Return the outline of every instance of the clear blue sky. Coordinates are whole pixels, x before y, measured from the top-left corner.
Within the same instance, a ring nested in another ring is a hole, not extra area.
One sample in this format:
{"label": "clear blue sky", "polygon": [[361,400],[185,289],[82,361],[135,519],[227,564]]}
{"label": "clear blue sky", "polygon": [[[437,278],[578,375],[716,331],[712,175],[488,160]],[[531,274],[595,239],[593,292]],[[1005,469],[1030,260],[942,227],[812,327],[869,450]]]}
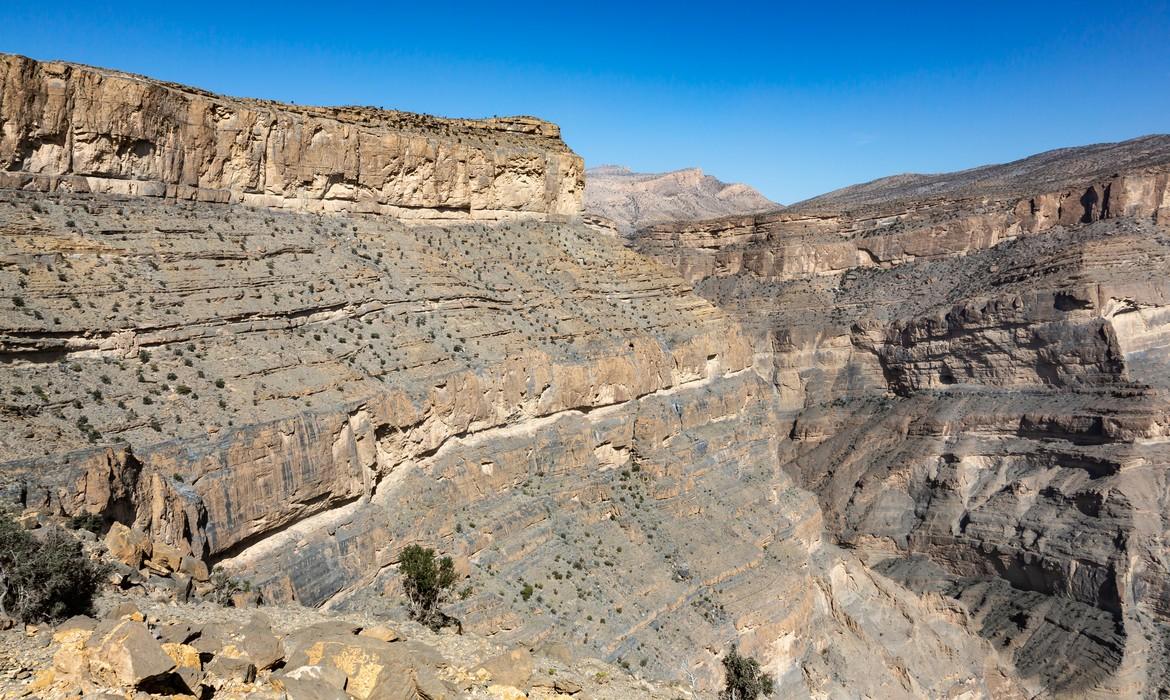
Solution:
{"label": "clear blue sky", "polygon": [[747,182],[784,204],[849,184],[899,172],[937,172],[1008,160],[1047,149],[1170,131],[1170,2],[886,2],[721,3],[551,2],[281,3],[265,9],[246,1],[229,4],[198,2],[114,3],[8,2],[0,23],[0,51],[114,67],[231,94],[317,104],[366,104],[454,116],[533,114],[561,123],[567,142],[591,164],[620,163],[644,172],[697,166],[725,180]]}

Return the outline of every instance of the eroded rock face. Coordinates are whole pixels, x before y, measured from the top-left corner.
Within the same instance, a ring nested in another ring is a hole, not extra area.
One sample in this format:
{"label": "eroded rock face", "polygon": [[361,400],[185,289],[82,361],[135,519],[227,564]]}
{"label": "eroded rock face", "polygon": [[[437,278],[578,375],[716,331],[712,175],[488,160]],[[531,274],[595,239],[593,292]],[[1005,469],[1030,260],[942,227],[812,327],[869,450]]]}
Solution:
{"label": "eroded rock face", "polygon": [[1154,694],[1165,687],[1167,623],[1165,544],[1167,383],[1168,203],[1170,137],[1154,138],[1047,154],[1018,163],[934,178],[909,176],[863,185],[762,217],[651,227],[635,244],[696,282],[696,291],[738,316],[781,396],[782,423],[792,439],[780,448],[788,469],[819,496],[829,531],[887,574],[919,591],[942,593],[963,604],[983,635],[1010,654],[1033,694]]}
{"label": "eroded rock face", "polygon": [[528,117],[459,120],[357,107],[317,108],[225,97],[128,74],[65,63],[34,61],[20,56],[0,55],[0,172],[0,185],[28,190],[109,193],[281,207],[314,211],[353,211],[387,213],[402,218],[462,218],[491,219],[513,216],[573,215],[580,213],[583,184],[583,162],[565,146],[555,125]]}

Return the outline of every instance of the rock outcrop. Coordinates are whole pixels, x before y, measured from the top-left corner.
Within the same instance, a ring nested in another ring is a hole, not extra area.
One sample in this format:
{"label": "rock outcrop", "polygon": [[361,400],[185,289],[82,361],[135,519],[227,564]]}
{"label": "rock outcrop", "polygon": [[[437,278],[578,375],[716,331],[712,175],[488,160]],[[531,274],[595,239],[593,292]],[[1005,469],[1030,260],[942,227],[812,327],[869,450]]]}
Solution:
{"label": "rock outcrop", "polygon": [[635,247],[673,266],[706,297],[738,317],[781,398],[784,461],[802,485],[818,494],[829,531],[878,570],[920,592],[945,595],[961,606],[982,635],[1011,657],[1031,695],[1153,696],[1166,691],[1166,653],[1169,636],[1165,514],[1170,492],[1166,479],[1167,353],[1167,268],[1170,252],[1170,137],[1149,137],[1129,142],[1053,152],[1015,163],[944,176],[899,176],[820,197],[773,215],[649,226],[635,238]]}
{"label": "rock outcrop", "polygon": [[589,214],[611,223],[620,234],[627,235],[650,223],[708,219],[722,216],[781,210],[783,206],[769,200],[746,184],[727,184],[694,168],[658,174],[635,173],[624,167],[610,165],[587,169],[584,196],[584,209]]}
{"label": "rock outcrop", "polygon": [[18,56],[0,54],[0,186],[30,190],[104,193],[214,202],[228,202],[316,211],[377,212],[404,218],[493,219],[518,216],[559,216],[580,214],[583,185],[582,161],[564,145],[557,126],[528,116],[479,120],[449,119],[362,107],[317,108],[227,97],[118,72],[59,62],[38,62]]}

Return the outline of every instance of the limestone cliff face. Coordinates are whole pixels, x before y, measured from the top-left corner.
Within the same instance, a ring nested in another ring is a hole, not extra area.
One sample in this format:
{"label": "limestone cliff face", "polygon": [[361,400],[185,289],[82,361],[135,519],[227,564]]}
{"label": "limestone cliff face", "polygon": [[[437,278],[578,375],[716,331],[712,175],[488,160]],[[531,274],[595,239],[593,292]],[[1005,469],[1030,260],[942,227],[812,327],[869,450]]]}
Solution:
{"label": "limestone cliff face", "polygon": [[1164,515],[1170,495],[1166,474],[1168,296],[1170,137],[1069,150],[951,176],[894,178],[829,195],[769,216],[649,227],[636,240],[636,247],[668,263],[697,284],[695,290],[735,315],[746,328],[778,391],[789,441],[780,448],[788,469],[819,496],[829,530],[880,570],[917,590],[943,593],[962,605],[985,637],[1010,655],[1031,693],[1078,696],[1155,694],[1165,686],[1168,631]]}
{"label": "limestone cliff face", "polygon": [[565,146],[555,125],[528,117],[458,120],[356,107],[316,108],[225,97],[127,74],[65,63],[37,62],[20,56],[0,55],[0,168],[3,186],[46,191],[102,192],[324,211],[379,212],[405,218],[498,218],[508,216],[576,215],[581,211],[583,168],[581,159]]}

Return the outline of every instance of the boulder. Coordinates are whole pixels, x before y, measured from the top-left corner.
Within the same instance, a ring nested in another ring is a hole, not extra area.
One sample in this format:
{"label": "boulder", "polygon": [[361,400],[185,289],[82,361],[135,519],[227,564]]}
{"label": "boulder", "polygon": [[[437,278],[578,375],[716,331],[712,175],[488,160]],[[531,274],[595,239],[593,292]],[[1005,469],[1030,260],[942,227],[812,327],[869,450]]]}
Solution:
{"label": "boulder", "polygon": [[109,685],[128,687],[138,687],[150,681],[158,680],[175,670],[176,663],[163,649],[142,622],[131,620],[113,620],[104,622],[90,635],[85,644],[85,653],[88,658],[90,673],[96,681]]}
{"label": "boulder", "polygon": [[521,690],[511,685],[493,684],[487,687],[487,691],[494,700],[527,700],[528,696]]}
{"label": "boulder", "polygon": [[582,687],[579,683],[567,678],[560,677],[555,680],[553,686],[557,692],[569,695],[573,695],[582,691]]}
{"label": "boulder", "polygon": [[481,668],[487,671],[493,683],[502,686],[513,686],[519,688],[527,687],[533,671],[533,657],[526,648],[518,647],[494,657],[481,664]]}
{"label": "boulder", "polygon": [[361,630],[360,635],[374,638],[387,642],[392,642],[401,639],[401,637],[397,630],[384,624],[379,624]]}
{"label": "boulder", "polygon": [[85,615],[77,615],[69,618],[57,626],[54,635],[55,641],[57,634],[71,630],[84,630],[91,631],[95,629],[97,624],[97,620]]}
{"label": "boulder", "polygon": [[205,582],[209,581],[210,577],[209,571],[206,563],[200,559],[192,556],[183,556],[180,561],[177,571],[189,575],[196,581],[201,582]]}
{"label": "boulder", "polygon": [[231,606],[238,608],[244,608],[255,607],[260,604],[260,594],[256,591],[238,591],[231,594]]}
{"label": "boulder", "polygon": [[183,552],[178,548],[164,542],[156,541],[152,543],[152,552],[150,561],[157,567],[169,572],[178,571],[180,567],[183,557]]}
{"label": "boulder", "polygon": [[165,643],[188,644],[200,636],[203,627],[186,622],[176,621],[159,626],[156,631],[160,639]]}
{"label": "boulder", "polygon": [[285,659],[284,643],[272,633],[270,624],[265,616],[257,614],[244,624],[216,624],[204,626],[200,635],[190,643],[201,653],[221,657],[247,660],[261,670],[271,669]]}
{"label": "boulder", "polygon": [[273,677],[272,682],[274,686],[285,691],[290,700],[348,700],[348,696],[344,691],[348,679],[345,673],[334,667],[324,666],[301,666]]}
{"label": "boulder", "polygon": [[349,700],[350,696],[325,681],[311,677],[297,678],[287,676],[273,681],[273,685],[284,691],[288,700]]}
{"label": "boulder", "polygon": [[188,644],[174,643],[163,643],[161,646],[163,650],[175,663],[175,672],[182,680],[188,691],[193,694],[198,694],[200,683],[203,677],[201,660],[198,650]]}
{"label": "boulder", "polygon": [[132,529],[121,523],[115,521],[111,526],[105,538],[105,543],[110,555],[119,561],[129,566],[137,568],[152,554],[152,543],[146,534],[136,529]]}
{"label": "boulder", "polygon": [[288,663],[290,667],[315,666],[334,668],[344,673],[347,679],[345,689],[348,694],[361,700],[414,700],[418,694],[417,672],[413,658],[404,645],[392,644],[370,637],[334,634],[330,637],[311,640],[301,637],[297,639],[297,650],[290,652]]}
{"label": "boulder", "polygon": [[218,681],[245,683],[250,683],[256,679],[256,666],[246,658],[223,655],[216,655],[207,663],[205,670],[208,677]]}
{"label": "boulder", "polygon": [[253,661],[259,670],[266,670],[275,666],[285,659],[285,650],[282,641],[273,634],[270,624],[264,615],[256,614],[240,632],[243,649],[248,657]]}
{"label": "boulder", "polygon": [[54,633],[53,642],[59,646],[53,658],[53,669],[62,675],[74,678],[84,678],[89,676],[89,659],[85,648],[87,640],[93,635],[94,630],[74,627],[67,629],[61,629]]}
{"label": "boulder", "polygon": [[127,601],[119,604],[112,609],[107,616],[108,619],[119,620],[130,620],[138,622],[142,622],[146,619],[140,610],[134,603]]}

